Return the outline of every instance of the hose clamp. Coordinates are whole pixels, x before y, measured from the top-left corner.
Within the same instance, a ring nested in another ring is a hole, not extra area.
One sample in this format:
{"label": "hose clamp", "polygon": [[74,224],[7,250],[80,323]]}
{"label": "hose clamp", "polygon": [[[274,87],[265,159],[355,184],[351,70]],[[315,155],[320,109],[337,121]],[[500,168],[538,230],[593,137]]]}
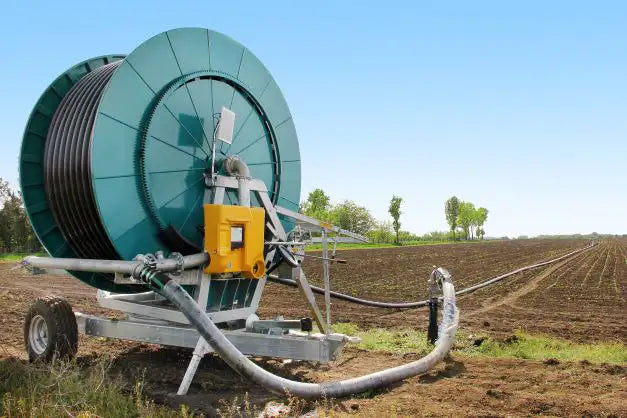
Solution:
{"label": "hose clamp", "polygon": [[133,261],[139,262],[134,266],[133,270],[130,275],[135,279],[139,279],[143,271],[148,270],[155,270],[157,263],[157,258],[152,254],[149,253],[145,254],[139,254],[133,258]]}
{"label": "hose clamp", "polygon": [[142,265],[143,266],[147,266],[153,268],[155,268],[158,260],[156,256],[152,254],[148,253],[146,254],[139,254],[133,258],[133,261],[139,261]]}
{"label": "hose clamp", "polygon": [[171,274],[175,276],[179,276],[183,273],[184,267],[184,258],[182,254],[178,252],[172,252],[169,257],[176,260],[176,269]]}

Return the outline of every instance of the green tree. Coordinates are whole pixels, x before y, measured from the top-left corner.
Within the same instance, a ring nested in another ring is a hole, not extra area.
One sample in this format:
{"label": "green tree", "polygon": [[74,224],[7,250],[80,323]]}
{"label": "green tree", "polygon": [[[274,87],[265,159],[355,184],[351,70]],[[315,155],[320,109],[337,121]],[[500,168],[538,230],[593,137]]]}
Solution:
{"label": "green tree", "polygon": [[349,200],[346,200],[341,203],[332,207],[329,213],[329,221],[334,224],[342,228],[359,234],[366,235],[374,228],[376,222],[370,213],[365,207],[359,206],[354,202]]}
{"label": "green tree", "polygon": [[420,240],[429,241],[443,241],[450,240],[451,238],[451,232],[449,231],[433,231],[423,235]]}
{"label": "green tree", "polygon": [[475,220],[475,208],[474,204],[470,202],[466,202],[462,201],[459,205],[459,211],[457,219],[457,224],[463,229],[465,238],[467,241],[470,237],[470,229],[473,224]]}
{"label": "green tree", "polygon": [[40,248],[38,241],[34,234],[24,208],[21,196],[13,191],[7,182],[0,179],[0,252],[29,252],[37,250]]}
{"label": "green tree", "polygon": [[388,221],[384,221],[380,222],[377,222],[371,231],[369,232],[368,237],[375,243],[390,243],[394,240],[394,236],[393,232],[392,223]]}
{"label": "green tree", "polygon": [[393,219],[393,226],[396,236],[395,242],[397,245],[400,244],[399,237],[399,233],[401,225],[400,220],[401,211],[400,209],[402,202],[403,198],[394,195],[390,201],[390,205],[388,210]]}
{"label": "green tree", "polygon": [[416,235],[416,234],[409,231],[400,230],[399,233],[399,242],[403,243],[408,242],[414,241],[418,241],[420,240],[420,236]]}
{"label": "green tree", "polygon": [[447,222],[453,235],[453,240],[455,240],[455,231],[457,227],[457,219],[459,214],[459,210],[460,200],[455,196],[450,197],[445,203],[445,214]]}
{"label": "green tree", "polygon": [[309,193],[307,200],[301,203],[300,211],[306,215],[321,220],[328,220],[330,207],[330,197],[321,189],[318,188]]}
{"label": "green tree", "polygon": [[483,239],[484,235],[485,235],[485,231],[483,227],[486,221],[487,221],[488,213],[489,212],[486,208],[482,207],[479,207],[475,212],[475,222],[477,227],[476,231],[477,237]]}

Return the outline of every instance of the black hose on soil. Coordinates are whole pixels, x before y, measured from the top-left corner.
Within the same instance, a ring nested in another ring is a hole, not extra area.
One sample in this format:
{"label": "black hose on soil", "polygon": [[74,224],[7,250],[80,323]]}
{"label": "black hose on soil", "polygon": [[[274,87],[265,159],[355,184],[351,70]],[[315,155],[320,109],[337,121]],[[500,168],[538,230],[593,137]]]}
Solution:
{"label": "black hose on soil", "polygon": [[[551,264],[582,252],[596,245],[593,241],[590,245],[573,251],[551,260],[526,266],[493,278],[484,281],[480,283],[455,292],[457,296],[472,292],[481,288],[489,286],[515,274],[547,265]],[[359,298],[338,292],[334,291],[330,291],[330,295],[335,298],[362,305],[381,308],[391,308],[404,309],[425,307],[429,305],[429,300],[418,301],[414,302],[389,302],[373,301]],[[269,275],[268,280],[276,283],[293,287],[298,287],[297,282],[291,279],[281,278],[275,275]],[[323,295],[325,294],[325,289],[310,285],[313,292]]]}

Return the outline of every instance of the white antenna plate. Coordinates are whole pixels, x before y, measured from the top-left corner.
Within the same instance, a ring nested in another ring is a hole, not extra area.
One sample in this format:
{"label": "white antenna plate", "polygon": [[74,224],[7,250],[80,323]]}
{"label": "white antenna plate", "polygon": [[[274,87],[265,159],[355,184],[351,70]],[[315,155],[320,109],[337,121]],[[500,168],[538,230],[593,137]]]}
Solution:
{"label": "white antenna plate", "polygon": [[216,139],[217,139],[226,143],[231,144],[233,139],[234,126],[235,122],[235,113],[223,106],[220,113],[220,118],[218,122],[216,133]]}

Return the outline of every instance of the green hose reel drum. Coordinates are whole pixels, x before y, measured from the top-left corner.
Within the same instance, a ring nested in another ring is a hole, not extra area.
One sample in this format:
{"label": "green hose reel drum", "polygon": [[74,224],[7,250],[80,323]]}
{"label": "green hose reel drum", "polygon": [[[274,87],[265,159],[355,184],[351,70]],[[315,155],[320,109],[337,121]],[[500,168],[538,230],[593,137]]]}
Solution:
{"label": "green hose reel drum", "polygon": [[[263,180],[274,203],[296,211],[300,197],[300,156],[297,136],[289,109],[278,86],[266,68],[248,49],[223,34],[200,28],[184,28],[164,32],[144,42],[128,56],[112,55],[93,58],[71,68],[55,80],[39,99],[27,123],[20,154],[20,183],[27,212],[38,238],[51,256],[62,257],[130,260],[138,254],[159,251],[188,254],[202,251],[203,233],[203,198],[206,190],[205,179],[211,168],[214,133],[223,106],[236,114],[232,144],[216,141],[215,168],[220,174],[222,160],[235,154],[248,164],[252,177]],[[144,290],[113,283],[111,275],[73,272],[76,277],[97,288],[118,292]],[[228,190],[225,195],[225,204],[237,204],[237,190]],[[251,195],[251,205],[260,205]]]}

